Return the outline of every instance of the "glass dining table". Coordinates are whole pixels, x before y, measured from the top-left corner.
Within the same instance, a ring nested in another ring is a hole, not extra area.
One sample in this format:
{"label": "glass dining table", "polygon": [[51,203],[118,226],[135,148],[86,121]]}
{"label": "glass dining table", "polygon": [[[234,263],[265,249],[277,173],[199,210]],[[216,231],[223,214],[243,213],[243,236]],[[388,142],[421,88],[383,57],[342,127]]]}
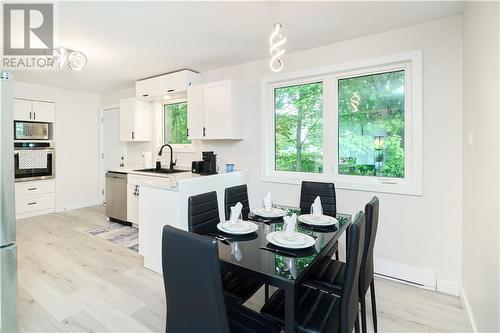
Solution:
{"label": "glass dining table", "polygon": [[[258,225],[257,231],[249,235],[237,236],[222,233],[208,235],[218,239],[219,260],[222,268],[226,268],[236,272],[243,276],[247,276],[283,290],[285,295],[285,306],[284,329],[286,333],[295,331],[296,310],[298,292],[298,288],[313,270],[316,263],[320,262],[323,257],[328,254],[346,230],[351,221],[351,215],[343,214],[337,214],[338,224],[331,227],[313,227],[297,222],[297,231],[309,235],[314,238],[315,244],[308,249],[300,250],[294,250],[276,247],[267,241],[266,236],[271,232],[283,230],[284,226],[284,219],[276,219],[259,222],[259,218],[250,215],[248,219]],[[287,215],[294,213],[300,216],[300,210],[296,208],[279,206],[287,211]]]}

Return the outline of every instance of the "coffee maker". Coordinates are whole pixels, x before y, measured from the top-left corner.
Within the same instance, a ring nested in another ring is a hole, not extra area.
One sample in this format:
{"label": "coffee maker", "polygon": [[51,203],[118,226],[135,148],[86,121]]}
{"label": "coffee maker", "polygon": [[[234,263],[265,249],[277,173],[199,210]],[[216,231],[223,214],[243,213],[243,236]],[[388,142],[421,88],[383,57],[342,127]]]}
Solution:
{"label": "coffee maker", "polygon": [[204,151],[206,152],[202,152],[203,168],[202,166],[201,174],[204,175],[208,175],[217,174],[216,157],[217,155],[212,151]]}

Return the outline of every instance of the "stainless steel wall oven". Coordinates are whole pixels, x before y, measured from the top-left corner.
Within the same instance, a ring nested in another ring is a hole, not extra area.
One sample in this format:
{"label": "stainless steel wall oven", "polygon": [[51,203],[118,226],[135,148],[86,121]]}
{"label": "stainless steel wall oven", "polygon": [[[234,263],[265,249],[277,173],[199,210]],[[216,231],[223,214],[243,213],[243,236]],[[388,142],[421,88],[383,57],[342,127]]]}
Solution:
{"label": "stainless steel wall oven", "polygon": [[55,177],[55,150],[51,141],[47,142],[14,142],[15,182],[35,180],[50,179]]}

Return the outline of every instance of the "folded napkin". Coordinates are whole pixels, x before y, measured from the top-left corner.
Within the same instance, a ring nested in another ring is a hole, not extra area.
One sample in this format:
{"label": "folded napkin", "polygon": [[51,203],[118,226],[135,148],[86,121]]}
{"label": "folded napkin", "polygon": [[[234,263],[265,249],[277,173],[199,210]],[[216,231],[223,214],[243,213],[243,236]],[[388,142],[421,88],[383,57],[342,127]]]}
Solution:
{"label": "folded napkin", "polygon": [[321,204],[321,200],[319,196],[317,196],[314,201],[314,202],[311,207],[311,212],[313,216],[318,217],[322,215],[323,215],[322,205]]}
{"label": "folded napkin", "polygon": [[272,208],[272,199],[271,192],[267,192],[269,193],[264,198],[264,208],[266,212],[271,212]]}
{"label": "folded napkin", "polygon": [[243,206],[242,205],[239,201],[236,205],[230,208],[231,211],[229,223],[232,224],[233,224],[237,223]]}
{"label": "folded napkin", "polygon": [[290,216],[286,216],[284,217],[285,225],[285,233],[290,234],[296,233],[295,232],[297,216],[295,213]]}

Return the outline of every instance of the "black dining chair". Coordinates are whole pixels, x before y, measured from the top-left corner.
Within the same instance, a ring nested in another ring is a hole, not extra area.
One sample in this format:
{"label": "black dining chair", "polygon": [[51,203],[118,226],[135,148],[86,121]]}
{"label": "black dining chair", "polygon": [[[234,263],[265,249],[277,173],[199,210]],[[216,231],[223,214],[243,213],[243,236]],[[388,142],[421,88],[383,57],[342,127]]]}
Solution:
{"label": "black dining chair", "polygon": [[280,332],[280,326],[271,320],[243,306],[224,299],[218,255],[218,245],[216,240],[181,230],[168,225],[163,228],[162,243],[162,254],[163,276],[166,295],[167,309],[166,332],[171,333],[228,332]]}
{"label": "black dining chair", "polygon": [[[359,333],[358,302],[359,297],[358,290],[358,282],[360,274],[362,255],[363,251],[365,227],[365,213],[359,212],[356,216],[353,223],[349,226],[348,239],[350,245],[347,252],[346,269],[345,273],[346,283],[343,289],[340,297],[327,293],[325,293],[317,289],[304,286],[300,287],[299,294],[296,306],[298,316],[296,322],[298,332],[304,332],[311,333],[315,332],[342,333],[352,333],[353,328]],[[265,304],[260,312],[275,320],[283,323],[284,319],[284,292],[278,289]]]}
{"label": "black dining chair", "polygon": [[[220,221],[217,194],[215,191],[210,192],[188,197],[188,230],[196,234],[205,235],[209,233],[218,233],[217,225]],[[264,284],[257,280],[240,276],[239,274],[231,270],[225,269],[221,271],[225,296],[231,299],[235,302],[242,304],[255,294]]]}
{"label": "black dining chair", "polygon": [[332,183],[316,182],[306,181],[302,181],[301,188],[300,205],[300,209],[302,214],[309,214],[311,206],[314,202],[317,196],[319,196],[321,200],[323,210],[323,214],[329,216],[336,217],[337,210],[336,205],[336,198],[335,185]]}
{"label": "black dining chair", "polygon": [[[365,205],[366,225],[366,232],[364,242],[364,248],[361,267],[359,283],[359,293],[360,297],[359,301],[361,305],[362,332],[367,333],[365,295],[370,290],[374,331],[377,332],[377,316],[374,277],[374,269],[373,250],[378,226],[379,206],[379,201],[377,197],[373,197],[370,202]],[[346,265],[339,261],[334,260],[325,257],[313,274],[311,274],[305,284],[312,287],[337,295],[341,295],[347,281],[346,272]]]}
{"label": "black dining chair", "polygon": [[241,213],[244,220],[247,220],[250,212],[250,209],[248,196],[247,185],[240,185],[232,187],[225,189],[225,201],[224,199],[225,207],[225,217],[228,221],[230,217],[230,208],[234,206],[239,202],[243,205]]}
{"label": "black dining chair", "polygon": [[[301,187],[300,206],[301,214],[309,214],[312,205],[317,196],[320,197],[324,216],[325,215],[336,217],[337,210],[335,186],[333,183],[302,181]],[[338,244],[337,242],[327,255],[330,258],[334,253],[336,260],[339,260]]]}

